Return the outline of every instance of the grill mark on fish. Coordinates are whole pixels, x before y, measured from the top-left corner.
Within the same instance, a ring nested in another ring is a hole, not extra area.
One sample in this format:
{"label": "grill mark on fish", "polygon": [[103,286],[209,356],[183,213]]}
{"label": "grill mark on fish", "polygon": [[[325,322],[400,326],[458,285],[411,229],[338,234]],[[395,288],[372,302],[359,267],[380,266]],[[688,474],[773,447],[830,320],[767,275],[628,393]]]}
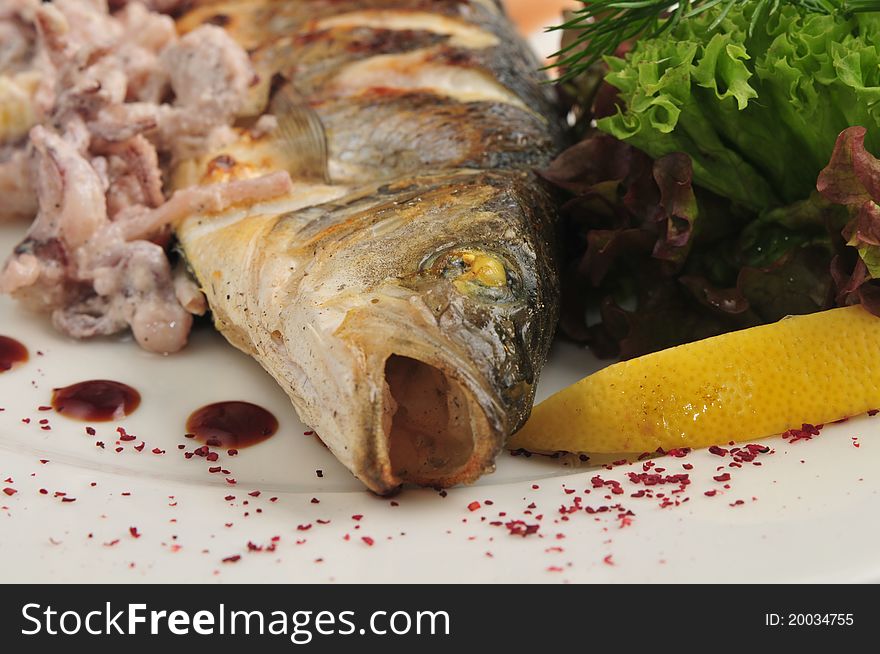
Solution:
{"label": "grill mark on fish", "polygon": [[[318,116],[326,132],[332,186],[301,185],[282,200],[210,216],[193,216],[177,230],[190,265],[203,284],[218,327],[233,344],[255,357],[288,394],[301,418],[316,430],[335,455],[375,492],[389,492],[404,482],[443,486],[470,482],[494,468],[494,458],[507,438],[526,418],[554,330],[558,291],[553,202],[531,169],[545,164],[562,143],[563,126],[555,113],[550,90],[539,83],[538,66],[491,0],[368,0],[364,2],[243,0],[208,3],[180,20],[183,30],[221,14],[235,37],[252,51],[268,102],[269,78],[283,76]],[[292,154],[273,133],[258,137],[240,129],[240,141],[180,168],[175,184],[248,177],[281,168]],[[488,287],[467,261],[491,261],[496,275]]]}
{"label": "grill mark on fish", "polygon": [[499,41],[497,36],[461,21],[431,13],[410,11],[362,10],[321,19],[314,24],[314,29],[321,30],[332,28],[369,28],[386,31],[414,31],[446,36],[450,44],[467,48],[478,49],[497,45]]}
{"label": "grill mark on fish", "polygon": [[337,72],[322,89],[322,96],[346,97],[376,88],[430,92],[436,95],[450,97],[463,102],[492,102],[509,104],[525,109],[525,105],[517,95],[499,83],[487,71],[464,65],[468,60],[465,55],[453,60],[443,58],[441,53],[429,49],[401,54],[376,55],[365,60],[349,64]]}

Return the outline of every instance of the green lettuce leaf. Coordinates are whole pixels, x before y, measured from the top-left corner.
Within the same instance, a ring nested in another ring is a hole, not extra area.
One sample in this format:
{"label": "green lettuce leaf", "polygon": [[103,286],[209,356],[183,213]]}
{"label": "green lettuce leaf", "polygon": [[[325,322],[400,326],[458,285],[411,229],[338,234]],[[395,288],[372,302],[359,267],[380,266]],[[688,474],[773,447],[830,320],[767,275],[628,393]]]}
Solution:
{"label": "green lettuce leaf", "polygon": [[655,159],[679,151],[692,157],[694,183],[757,213],[806,199],[813,190],[817,174],[829,160],[838,133],[854,124],[867,128],[867,148],[876,152],[880,144],[880,18],[876,14],[830,15],[812,12],[795,4],[784,5],[758,23],[759,27],[750,35],[748,25],[760,4],[747,2],[734,5],[716,28],[711,28],[723,9],[719,6],[688,19],[658,37],[640,40],[624,58],[609,58],[606,81],[619,91],[617,112],[598,121],[599,129],[640,149]]}

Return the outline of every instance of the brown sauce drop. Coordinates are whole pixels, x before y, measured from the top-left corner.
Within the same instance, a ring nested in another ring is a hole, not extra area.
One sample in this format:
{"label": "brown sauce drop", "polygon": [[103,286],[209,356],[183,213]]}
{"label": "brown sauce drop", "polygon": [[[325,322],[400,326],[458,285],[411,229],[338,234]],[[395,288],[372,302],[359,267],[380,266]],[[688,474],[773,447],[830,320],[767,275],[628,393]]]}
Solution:
{"label": "brown sauce drop", "polygon": [[140,403],[141,397],[137,390],[123,383],[107,380],[89,380],[53,390],[52,405],[57,412],[69,418],[92,422],[103,422],[121,419],[135,411]]}
{"label": "brown sauce drop", "polygon": [[189,417],[186,424],[187,432],[200,441],[212,446],[238,449],[260,443],[275,434],[279,425],[274,415],[261,407],[244,401],[227,401],[207,405],[193,412]]}
{"label": "brown sauce drop", "polygon": [[16,363],[23,363],[27,361],[29,357],[28,349],[20,342],[12,338],[4,336],[0,336],[0,372],[4,372],[10,370]]}

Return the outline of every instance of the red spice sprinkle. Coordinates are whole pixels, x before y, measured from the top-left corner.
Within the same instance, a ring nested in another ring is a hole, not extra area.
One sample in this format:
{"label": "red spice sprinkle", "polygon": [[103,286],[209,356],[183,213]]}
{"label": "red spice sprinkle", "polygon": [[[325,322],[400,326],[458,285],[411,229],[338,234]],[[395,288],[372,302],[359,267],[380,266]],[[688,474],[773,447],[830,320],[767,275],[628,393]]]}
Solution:
{"label": "red spice sprinkle", "polygon": [[12,488],[7,487],[3,489],[3,491],[7,496],[11,496],[17,493],[18,491]]}
{"label": "red spice sprinkle", "polygon": [[880,413],[880,409],[872,409],[867,411],[867,415],[872,417]]}
{"label": "red spice sprinkle", "polygon": [[111,541],[102,544],[106,547],[112,547],[116,545],[120,542],[120,539],[115,539]]}
{"label": "red spice sprinkle", "polygon": [[48,490],[44,488],[40,488],[42,489],[39,489],[39,493],[44,495],[48,494]]}
{"label": "red spice sprinkle", "polygon": [[725,472],[712,478],[716,481],[721,482],[729,481],[731,478],[730,474]]}
{"label": "red spice sprinkle", "polygon": [[24,418],[20,421],[25,424],[29,424],[31,422],[30,418]]}
{"label": "red spice sprinkle", "polygon": [[119,441],[126,442],[130,442],[136,440],[136,437],[132,435],[126,434],[124,434],[119,437]]}
{"label": "red spice sprinkle", "polygon": [[351,518],[356,521],[360,521],[363,517],[363,515],[361,514],[354,514],[356,515],[352,515]]}
{"label": "red spice sprinkle", "polygon": [[255,498],[260,496],[262,491],[256,490],[248,493],[248,495]]}
{"label": "red spice sprinkle", "polygon": [[858,438],[859,437],[851,437],[852,442],[854,447],[856,448],[860,448],[860,444]]}
{"label": "red spice sprinkle", "polygon": [[744,500],[740,499],[730,504],[731,507],[739,506],[744,504]]}
{"label": "red spice sprinkle", "polygon": [[782,434],[782,437],[792,443],[802,440],[809,440],[815,436],[818,436],[823,425],[814,425],[807,423],[803,423],[801,429],[791,429]]}
{"label": "red spice sprinkle", "polygon": [[219,455],[215,452],[209,452],[205,457],[207,461],[211,462],[215,462],[219,459]]}
{"label": "red spice sprinkle", "polygon": [[233,478],[226,478],[226,482],[231,485],[233,485],[237,483],[235,479]]}
{"label": "red spice sprinkle", "polygon": [[297,526],[297,530],[300,531],[306,531],[312,528],[312,523],[307,523],[309,524],[301,524]]}
{"label": "red spice sprinkle", "polygon": [[323,478],[323,470],[319,469],[318,469],[314,472],[316,472],[316,476],[319,478]]}
{"label": "red spice sprinkle", "polygon": [[39,461],[40,463],[45,465],[46,464],[50,461],[49,460],[41,459]]}
{"label": "red spice sprinkle", "polygon": [[367,545],[372,547],[374,544],[374,539],[370,537],[366,536],[364,536],[360,539]]}
{"label": "red spice sprinkle", "polygon": [[43,405],[45,406],[40,406],[38,407],[38,411],[51,411],[52,409],[52,407],[51,406],[47,406]]}
{"label": "red spice sprinkle", "polygon": [[208,469],[209,473],[217,473],[221,472],[222,468],[221,466],[218,466],[214,467],[209,467]]}
{"label": "red spice sprinkle", "polygon": [[537,533],[539,529],[539,524],[529,525],[521,520],[513,520],[503,524],[508,530],[511,535],[525,537],[529,535]]}
{"label": "red spice sprinkle", "polygon": [[153,448],[152,453],[156,455],[160,455],[165,454],[165,450],[161,450],[160,448],[156,447],[157,448]]}
{"label": "red spice sprinkle", "polygon": [[238,450],[233,448],[234,449],[231,449],[227,450],[227,455],[230,456],[234,456],[238,455]]}
{"label": "red spice sprinkle", "polygon": [[471,501],[467,506],[468,510],[472,512],[477,510],[481,508],[481,505],[479,501]]}
{"label": "red spice sprinkle", "polygon": [[[318,519],[316,522],[319,524],[323,525],[330,524],[331,521],[329,520]],[[360,527],[355,527],[356,529]]]}
{"label": "red spice sprinkle", "polygon": [[38,424],[44,425],[49,423],[48,419],[42,419],[38,421],[40,423]]}
{"label": "red spice sprinkle", "polygon": [[85,430],[85,431],[87,435],[92,436],[96,435],[96,431],[93,427],[87,426],[86,425]]}
{"label": "red spice sprinkle", "polygon": [[534,490],[537,490],[541,487],[537,484],[534,484],[530,487]]}
{"label": "red spice sprinkle", "polygon": [[122,452],[123,450],[123,448],[121,447],[117,447],[116,449],[115,447],[115,452],[118,453]]}
{"label": "red spice sprinkle", "polygon": [[129,528],[129,531],[132,537],[136,538],[140,538],[141,535],[137,528],[133,526]]}
{"label": "red spice sprinkle", "polygon": [[231,501],[235,499],[235,496],[233,495],[226,495],[224,499],[227,501]]}
{"label": "red spice sprinkle", "polygon": [[139,452],[142,452],[145,446],[145,442],[142,442],[138,445],[134,446],[134,449]]}
{"label": "red spice sprinkle", "polygon": [[319,504],[320,502],[321,501],[314,497],[309,501],[313,504]]}
{"label": "red spice sprinkle", "polygon": [[69,502],[75,502],[77,498],[63,497],[62,496],[61,501],[66,503]]}
{"label": "red spice sprinkle", "polygon": [[41,426],[41,428],[42,430],[47,431],[51,430],[51,426],[49,425],[45,425]]}
{"label": "red spice sprinkle", "polygon": [[223,558],[222,561],[224,563],[233,563],[237,562],[241,559],[241,555],[233,555]]}
{"label": "red spice sprinkle", "polygon": [[[390,506],[394,507],[398,507],[400,503],[394,500],[391,500],[390,502]],[[488,500],[487,503],[489,503]]]}
{"label": "red spice sprinkle", "polygon": [[610,566],[614,566],[615,564],[613,561],[612,555],[609,554],[603,558],[603,563]]}
{"label": "red spice sprinkle", "polygon": [[711,497],[715,496],[717,494],[717,490],[709,490],[704,492],[704,495]]}
{"label": "red spice sprinkle", "polygon": [[728,450],[714,445],[710,447],[709,446],[708,451],[712,454],[722,457],[726,456],[728,454]]}
{"label": "red spice sprinkle", "polygon": [[273,502],[277,502],[279,498],[277,497],[273,497],[268,501],[275,503]]}
{"label": "red spice sprinkle", "polygon": [[675,457],[680,458],[687,456],[691,452],[691,448],[683,447],[685,448],[674,448],[667,451],[666,455]]}

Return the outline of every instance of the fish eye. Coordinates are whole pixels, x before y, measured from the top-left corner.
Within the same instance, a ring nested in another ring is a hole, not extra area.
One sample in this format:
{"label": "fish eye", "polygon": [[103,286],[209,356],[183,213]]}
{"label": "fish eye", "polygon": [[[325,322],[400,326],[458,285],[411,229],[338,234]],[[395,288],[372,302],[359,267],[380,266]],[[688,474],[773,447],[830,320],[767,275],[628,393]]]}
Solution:
{"label": "fish eye", "polygon": [[423,274],[449,280],[459,293],[469,298],[494,302],[514,301],[520,285],[516,267],[500,254],[478,246],[462,247],[458,246],[441,251],[424,262],[422,269]]}

